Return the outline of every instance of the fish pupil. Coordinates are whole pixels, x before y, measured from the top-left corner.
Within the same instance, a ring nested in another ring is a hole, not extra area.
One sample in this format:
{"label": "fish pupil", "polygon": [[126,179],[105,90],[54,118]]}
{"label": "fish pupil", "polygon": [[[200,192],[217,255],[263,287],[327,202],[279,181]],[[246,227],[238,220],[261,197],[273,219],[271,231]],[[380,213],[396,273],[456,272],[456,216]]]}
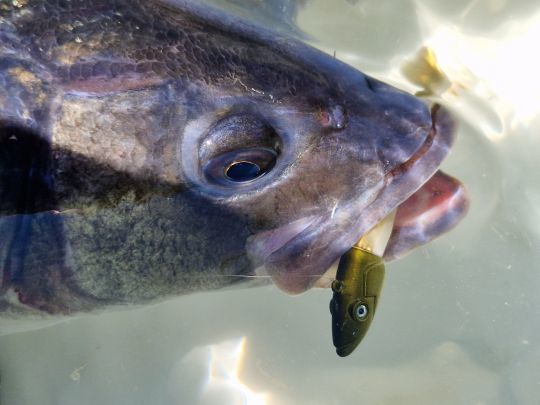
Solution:
{"label": "fish pupil", "polygon": [[225,173],[228,179],[237,182],[243,182],[255,179],[261,175],[261,168],[256,164],[252,162],[246,161],[242,161],[240,162],[234,162],[227,168]]}

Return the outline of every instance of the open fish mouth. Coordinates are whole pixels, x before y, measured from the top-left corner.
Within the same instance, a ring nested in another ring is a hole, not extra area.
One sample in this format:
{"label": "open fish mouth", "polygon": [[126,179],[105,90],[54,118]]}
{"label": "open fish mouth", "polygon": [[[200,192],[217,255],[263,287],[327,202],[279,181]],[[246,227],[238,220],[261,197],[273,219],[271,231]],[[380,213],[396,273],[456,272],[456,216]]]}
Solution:
{"label": "open fish mouth", "polygon": [[293,294],[301,293],[314,286],[329,286],[332,280],[331,275],[327,277],[328,269],[363,235],[391,212],[397,209],[396,220],[384,256],[386,261],[402,256],[415,247],[428,242],[450,229],[465,215],[468,207],[468,197],[461,183],[437,169],[448,153],[455,137],[455,125],[448,112],[437,103],[431,107],[432,127],[423,142],[409,158],[386,172],[383,179],[384,183],[371,203],[366,207],[345,207],[317,216],[309,216],[280,227],[254,235],[248,242],[248,251],[251,258],[258,267],[256,273],[267,273],[281,290]]}

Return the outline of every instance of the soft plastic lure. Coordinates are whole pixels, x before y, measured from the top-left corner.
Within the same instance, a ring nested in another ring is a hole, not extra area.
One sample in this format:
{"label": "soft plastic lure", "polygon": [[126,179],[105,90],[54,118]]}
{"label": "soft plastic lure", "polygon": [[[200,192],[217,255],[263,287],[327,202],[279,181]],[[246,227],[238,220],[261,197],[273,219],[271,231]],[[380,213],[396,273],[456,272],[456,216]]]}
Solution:
{"label": "soft plastic lure", "polygon": [[341,257],[335,279],[332,284],[333,296],[330,302],[330,310],[332,317],[332,331],[333,343],[339,356],[344,357],[352,353],[365,336],[372,322],[379,299],[384,279],[385,268],[382,256],[391,233],[395,213],[392,213],[366,234],[348,251]]}

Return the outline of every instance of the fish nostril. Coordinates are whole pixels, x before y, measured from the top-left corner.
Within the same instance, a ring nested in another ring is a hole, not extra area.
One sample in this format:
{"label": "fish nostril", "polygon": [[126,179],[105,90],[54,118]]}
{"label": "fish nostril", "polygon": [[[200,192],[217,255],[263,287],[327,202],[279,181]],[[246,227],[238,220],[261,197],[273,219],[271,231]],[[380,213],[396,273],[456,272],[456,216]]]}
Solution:
{"label": "fish nostril", "polygon": [[318,117],[320,122],[324,127],[329,128],[336,130],[340,130],[345,129],[348,123],[348,117],[347,112],[342,105],[334,105],[330,107],[329,106],[328,110],[320,112]]}
{"label": "fish nostril", "polygon": [[343,129],[347,126],[348,120],[347,113],[344,107],[340,105],[336,105],[330,108],[330,114],[332,118],[332,125],[334,129]]}

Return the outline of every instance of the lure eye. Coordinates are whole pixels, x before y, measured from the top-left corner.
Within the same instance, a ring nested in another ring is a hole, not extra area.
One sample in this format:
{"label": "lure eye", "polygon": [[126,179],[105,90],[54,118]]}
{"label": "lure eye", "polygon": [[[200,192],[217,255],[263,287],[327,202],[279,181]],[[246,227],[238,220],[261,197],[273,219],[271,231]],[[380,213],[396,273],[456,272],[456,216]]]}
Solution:
{"label": "lure eye", "polygon": [[252,180],[264,174],[261,169],[256,163],[247,161],[232,162],[225,170],[225,176],[230,180],[236,182],[243,182]]}
{"label": "lure eye", "polygon": [[369,312],[368,306],[362,302],[358,302],[352,307],[351,314],[354,320],[363,321],[367,319]]}

